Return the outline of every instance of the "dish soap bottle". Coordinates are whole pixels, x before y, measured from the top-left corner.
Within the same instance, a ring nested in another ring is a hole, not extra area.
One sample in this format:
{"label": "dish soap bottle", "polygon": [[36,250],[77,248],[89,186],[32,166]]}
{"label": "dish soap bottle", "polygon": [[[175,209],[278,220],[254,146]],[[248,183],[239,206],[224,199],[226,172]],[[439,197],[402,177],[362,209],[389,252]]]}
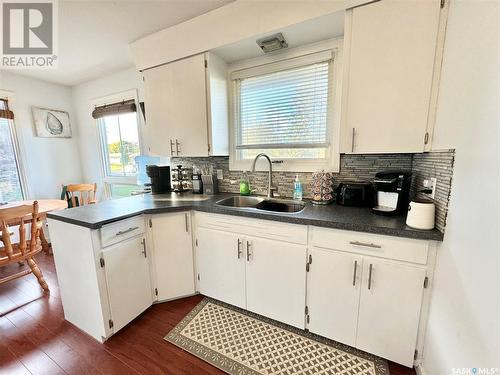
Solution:
{"label": "dish soap bottle", "polygon": [[243,173],[243,175],[239,185],[240,189],[240,195],[245,196],[249,196],[250,194],[250,188],[246,172],[245,170]]}
{"label": "dish soap bottle", "polygon": [[303,189],[301,181],[299,179],[299,175],[297,174],[295,178],[294,185],[293,199],[296,200],[302,200],[303,194]]}

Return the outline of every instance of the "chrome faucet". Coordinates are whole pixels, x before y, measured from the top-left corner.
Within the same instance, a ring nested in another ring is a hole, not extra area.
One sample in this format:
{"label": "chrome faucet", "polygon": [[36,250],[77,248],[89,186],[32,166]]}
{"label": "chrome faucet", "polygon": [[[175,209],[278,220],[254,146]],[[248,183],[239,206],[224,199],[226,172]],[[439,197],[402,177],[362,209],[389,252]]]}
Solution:
{"label": "chrome faucet", "polygon": [[267,198],[273,198],[273,192],[274,188],[272,186],[272,162],[269,156],[263,153],[259,153],[254,159],[252,165],[252,172],[255,172],[255,168],[257,159],[260,157],[264,157],[268,161],[269,165],[268,186]]}

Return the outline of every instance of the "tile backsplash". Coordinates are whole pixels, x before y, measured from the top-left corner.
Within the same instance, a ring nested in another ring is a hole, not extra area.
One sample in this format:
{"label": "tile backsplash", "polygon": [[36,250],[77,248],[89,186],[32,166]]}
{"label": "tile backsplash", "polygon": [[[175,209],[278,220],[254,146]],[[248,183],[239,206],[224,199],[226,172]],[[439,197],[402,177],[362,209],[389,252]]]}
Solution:
{"label": "tile backsplash", "polygon": [[[334,181],[336,185],[341,182],[348,181],[371,181],[374,177],[376,172],[388,169],[398,169],[411,170],[412,166],[412,154],[348,155],[342,154],[340,164],[340,172],[335,174]],[[208,157],[204,158],[184,157],[176,157],[171,159],[171,165],[181,164],[185,167],[190,167],[195,166],[208,169],[212,165],[214,170],[221,169],[224,177],[222,181],[219,181],[219,190],[222,192],[239,192],[239,182],[243,176],[243,171],[233,171],[229,170],[229,157]],[[273,185],[277,188],[277,192],[280,196],[289,198],[293,196],[293,185],[296,175],[298,175],[303,184],[305,198],[311,198],[311,189],[312,173],[306,172],[301,173],[291,172],[273,172]],[[258,171],[256,172],[247,172],[248,177],[252,191],[257,194],[266,194],[267,190],[268,171]]]}
{"label": "tile backsplash", "polygon": [[[340,172],[334,174],[334,182],[336,186],[339,182],[352,181],[372,181],[377,172],[385,170],[413,170],[413,182],[412,197],[418,191],[424,178],[436,177],[438,181],[438,189],[436,195],[436,227],[444,233],[449,196],[451,187],[451,179],[453,168],[454,150],[448,150],[443,152],[432,152],[421,154],[380,154],[352,155],[342,154],[340,161]],[[223,180],[219,181],[219,191],[239,193],[239,182],[243,176],[243,171],[229,171],[229,157],[175,157],[170,160],[172,166],[181,164],[185,167],[196,166],[203,169],[213,168],[214,172],[219,168],[223,173]],[[280,196],[289,198],[293,196],[293,183],[297,173],[303,184],[305,198],[311,198],[311,187],[312,173],[278,172],[273,172],[273,185],[277,188],[277,192]],[[253,194],[266,195],[268,172],[246,172]]]}
{"label": "tile backsplash", "polygon": [[412,197],[427,198],[426,194],[418,192],[423,189],[423,180],[434,177],[438,180],[434,200],[436,207],[436,228],[444,233],[445,228],[452,182],[455,154],[455,150],[446,150],[444,151],[436,151],[420,154],[414,154],[412,166],[413,173],[412,188]]}

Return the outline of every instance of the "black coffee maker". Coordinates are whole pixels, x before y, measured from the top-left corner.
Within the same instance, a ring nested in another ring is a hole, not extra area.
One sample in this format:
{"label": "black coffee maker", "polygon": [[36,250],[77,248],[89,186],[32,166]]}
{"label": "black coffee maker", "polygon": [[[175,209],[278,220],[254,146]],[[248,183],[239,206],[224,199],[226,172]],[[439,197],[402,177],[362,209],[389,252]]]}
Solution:
{"label": "black coffee maker", "polygon": [[373,213],[385,215],[396,215],[406,212],[408,208],[412,173],[408,171],[384,171],[376,173],[375,178],[373,182],[374,186],[374,206],[372,209]]}
{"label": "black coffee maker", "polygon": [[152,194],[158,194],[167,193],[171,191],[171,184],[170,167],[168,166],[146,165],[146,172],[147,176],[151,178],[151,190]]}

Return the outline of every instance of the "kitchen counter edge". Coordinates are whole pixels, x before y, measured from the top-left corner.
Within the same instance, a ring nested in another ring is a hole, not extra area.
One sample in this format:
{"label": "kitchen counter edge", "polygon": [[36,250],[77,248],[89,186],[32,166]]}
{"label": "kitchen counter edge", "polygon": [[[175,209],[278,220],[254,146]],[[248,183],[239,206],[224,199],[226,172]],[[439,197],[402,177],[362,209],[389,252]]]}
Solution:
{"label": "kitchen counter edge", "polygon": [[[334,216],[330,218],[320,217],[302,217],[299,215],[270,212],[261,212],[250,210],[221,207],[215,205],[215,199],[212,198],[205,201],[192,202],[186,201],[172,205],[168,205],[161,207],[143,207],[139,209],[117,214],[95,222],[64,215],[65,211],[48,212],[48,218],[95,230],[99,229],[105,225],[132,217],[144,214],[157,214],[175,212],[190,211],[190,210],[203,212],[269,220],[293,224],[308,225],[336,229],[346,230],[392,236],[407,238],[424,240],[443,241],[444,234],[436,229],[430,230],[422,230],[412,229],[404,225],[400,228],[396,228],[377,226],[359,222],[354,216],[350,222],[342,221],[336,221]],[[315,215],[309,212],[309,216]]]}

